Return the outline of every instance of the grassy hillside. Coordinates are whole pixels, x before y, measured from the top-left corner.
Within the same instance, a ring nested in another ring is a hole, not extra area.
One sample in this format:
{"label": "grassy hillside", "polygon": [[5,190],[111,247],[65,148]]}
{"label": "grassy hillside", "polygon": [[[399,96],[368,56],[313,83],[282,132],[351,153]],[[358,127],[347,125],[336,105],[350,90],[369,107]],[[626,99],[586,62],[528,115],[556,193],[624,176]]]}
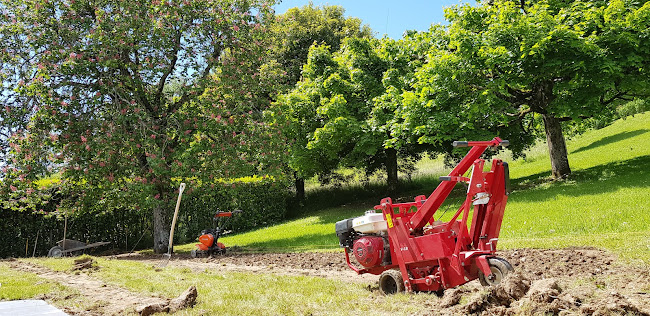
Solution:
{"label": "grassy hillside", "polygon": [[[515,190],[510,196],[501,233],[500,248],[539,247],[561,247],[573,245],[590,245],[609,249],[630,260],[640,259],[650,264],[650,161],[650,111],[620,120],[605,128],[588,132],[568,141],[569,159],[573,173],[568,180],[555,182],[549,180],[550,164],[545,144],[534,147],[525,159],[510,162],[511,177]],[[334,223],[338,220],[361,215],[365,210],[371,209],[379,200],[368,200],[341,207],[329,208],[317,211],[310,216],[271,227],[221,239],[227,245],[238,245],[260,250],[277,251],[325,250],[336,250],[338,242],[334,232]],[[194,247],[190,245],[178,246],[177,250],[188,251]],[[435,187],[431,186],[427,191],[409,193],[429,195]]]}
{"label": "grassy hillside", "polygon": [[588,132],[568,142],[569,160],[573,173],[568,180],[557,182],[545,181],[550,169],[550,163],[545,152],[511,163],[511,174],[519,189],[510,196],[502,229],[502,247],[562,247],[572,245],[589,245],[610,249],[631,260],[640,259],[650,262],[650,187],[650,136],[650,112],[621,120],[605,128]]}

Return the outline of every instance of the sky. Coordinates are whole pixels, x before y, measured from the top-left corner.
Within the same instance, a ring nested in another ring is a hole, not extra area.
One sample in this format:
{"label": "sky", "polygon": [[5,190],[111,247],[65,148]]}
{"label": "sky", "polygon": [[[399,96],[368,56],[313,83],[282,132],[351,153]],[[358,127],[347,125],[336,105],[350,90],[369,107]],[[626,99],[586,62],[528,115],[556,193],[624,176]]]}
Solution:
{"label": "sky", "polygon": [[[384,0],[312,0],[314,6],[331,5],[339,5],[346,9],[346,15],[360,18],[364,24],[368,24],[376,34],[377,37],[381,37],[385,34],[394,39],[400,39],[406,30],[412,30],[423,31],[428,30],[431,24],[436,23],[445,24],[443,8],[464,2],[468,2],[475,3],[471,0],[401,0],[396,1]],[[286,12],[290,8],[303,6],[308,4],[310,0],[282,0],[282,2],[274,7],[277,14],[281,14]]]}

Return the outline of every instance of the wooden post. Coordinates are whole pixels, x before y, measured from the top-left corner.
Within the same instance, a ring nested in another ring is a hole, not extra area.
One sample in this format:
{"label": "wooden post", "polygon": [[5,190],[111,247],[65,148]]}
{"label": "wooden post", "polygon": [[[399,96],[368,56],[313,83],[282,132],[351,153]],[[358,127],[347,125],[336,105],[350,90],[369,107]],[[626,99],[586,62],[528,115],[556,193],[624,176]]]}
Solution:
{"label": "wooden post", "polygon": [[185,183],[181,183],[179,189],[179,193],[176,205],[169,237],[168,254],[170,254],[170,256],[173,251],[173,240],[174,232],[178,214],[182,195],[185,188]]}
{"label": "wooden post", "polygon": [[63,243],[62,245],[64,251],[66,248],[66,244],[67,226],[67,214],[65,214],[64,225],[64,229]]}
{"label": "wooden post", "polygon": [[40,229],[37,233],[36,240],[35,240],[33,252],[32,257],[35,257],[35,253],[37,248],[37,244],[40,232]]}

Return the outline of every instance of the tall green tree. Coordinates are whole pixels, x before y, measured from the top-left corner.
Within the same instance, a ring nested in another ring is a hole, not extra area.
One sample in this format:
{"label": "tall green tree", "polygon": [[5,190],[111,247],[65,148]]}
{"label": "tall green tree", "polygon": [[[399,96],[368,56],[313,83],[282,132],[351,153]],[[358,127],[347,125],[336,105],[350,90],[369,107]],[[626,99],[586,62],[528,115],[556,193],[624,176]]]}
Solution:
{"label": "tall green tree", "polygon": [[[302,7],[291,8],[284,13],[278,16],[270,28],[272,47],[269,52],[269,61],[265,64],[263,73],[274,79],[275,85],[271,87],[268,93],[270,99],[275,101],[278,95],[287,92],[292,89],[301,78],[303,65],[307,63],[309,50],[312,45],[326,45],[331,52],[338,51],[344,38],[372,38],[373,31],[358,18],[345,16],[345,9],[340,6],[315,6],[311,3]],[[296,172],[295,181],[296,195],[299,200],[304,199],[304,179]],[[311,130],[306,129],[309,124],[291,133],[303,139]]]}
{"label": "tall green tree", "polygon": [[647,90],[649,56],[645,39],[648,33],[650,5],[631,1],[504,1],[485,1],[478,6],[462,5],[448,9],[446,16],[450,23],[447,32],[440,34],[448,39],[448,48],[432,51],[430,61],[418,72],[417,95],[407,95],[413,105],[404,125],[417,133],[421,142],[435,142],[451,128],[474,130],[494,130],[513,135],[521,148],[535,140],[527,129],[541,119],[549,150],[553,177],[561,178],[571,174],[562,126],[591,117],[610,115],[617,103]]}
{"label": "tall green tree", "polygon": [[328,45],[331,51],[338,51],[344,38],[371,38],[373,33],[369,26],[363,24],[359,18],[345,16],[345,9],[340,6],[333,6],[327,5],[317,6],[310,3],[302,7],[289,8],[284,14],[278,15],[270,30],[273,40],[273,47],[270,52],[271,58],[275,60],[286,74],[281,79],[281,84],[290,89],[300,80],[303,66],[307,63],[307,59],[310,47],[315,43],[319,45]]}
{"label": "tall green tree", "polygon": [[396,41],[389,39],[365,39],[347,38],[338,52],[332,53],[327,46],[314,46],[310,51],[308,62],[303,69],[303,78],[292,92],[280,97],[279,102],[287,120],[287,130],[292,134],[288,137],[293,140],[291,155],[291,164],[302,176],[325,175],[340,167],[352,167],[362,169],[369,173],[383,168],[386,172],[389,191],[397,190],[398,159],[416,156],[421,150],[395,136],[394,129],[399,118],[395,116],[400,101],[392,99],[402,94],[413,78],[414,71],[425,59],[417,52],[426,52],[425,45],[415,37],[407,40]]}
{"label": "tall green tree", "polygon": [[13,97],[16,102],[4,109],[3,119],[14,120],[9,114],[18,108],[29,114],[29,123],[16,131],[11,139],[11,158],[2,192],[9,197],[6,207],[21,208],[29,204],[23,199],[39,188],[33,181],[55,174],[63,178],[59,188],[67,193],[59,207],[73,210],[96,206],[98,201],[109,200],[115,205],[130,205],[152,212],[154,249],[158,254],[167,250],[170,212],[173,208],[175,186],[183,180],[196,184],[218,184],[216,179],[255,174],[277,174],[280,170],[275,160],[274,144],[281,139],[270,133],[259,115],[269,102],[257,93],[264,85],[258,71],[267,47],[262,23],[270,17],[270,3],[263,1],[217,0],[177,1],[110,1],[20,0],[1,2],[0,29],[2,80],[11,91],[2,93],[2,97]]}

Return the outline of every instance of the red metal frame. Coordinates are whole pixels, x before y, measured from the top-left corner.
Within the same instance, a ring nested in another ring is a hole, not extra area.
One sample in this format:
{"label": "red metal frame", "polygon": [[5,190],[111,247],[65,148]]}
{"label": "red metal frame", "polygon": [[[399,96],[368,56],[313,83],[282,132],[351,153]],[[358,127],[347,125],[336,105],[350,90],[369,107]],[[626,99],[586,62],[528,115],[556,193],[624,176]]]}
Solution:
{"label": "red metal frame", "polygon": [[[391,198],[385,198],[374,208],[382,211],[387,222],[392,264],[364,269],[357,269],[350,261],[349,255],[346,248],[346,262],[355,271],[360,274],[364,273],[379,274],[386,270],[399,267],[407,291],[436,291],[457,286],[476,279],[480,270],[485,275],[491,274],[487,259],[494,255],[508,194],[506,190],[507,164],[497,159],[493,160],[490,171],[483,172],[485,160],[479,158],[488,147],[504,146],[508,143],[497,137],[490,141],[466,142],[454,143],[459,147],[471,147],[470,151],[440,184],[428,198],[421,196],[416,197],[414,202],[406,203],[393,203]],[[448,223],[435,221],[434,216],[457,182],[469,183],[466,199]],[[473,211],[470,229],[467,229],[471,206]],[[473,166],[470,179],[462,176]]]}

